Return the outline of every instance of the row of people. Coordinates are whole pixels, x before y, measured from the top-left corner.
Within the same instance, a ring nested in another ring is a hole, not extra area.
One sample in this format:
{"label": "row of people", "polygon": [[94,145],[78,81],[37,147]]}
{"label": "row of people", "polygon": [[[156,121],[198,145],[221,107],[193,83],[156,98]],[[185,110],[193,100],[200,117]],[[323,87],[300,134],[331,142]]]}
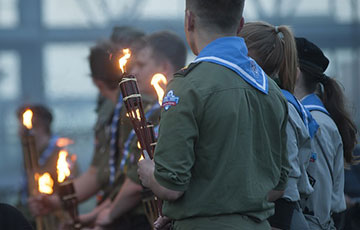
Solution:
{"label": "row of people", "polygon": [[[95,154],[90,168],[74,181],[77,199],[83,201],[96,194],[100,196],[99,205],[90,213],[80,217],[84,225],[97,229],[151,229],[141,206],[141,184],[149,188],[160,198],[164,199],[163,216],[154,225],[159,229],[172,225],[174,229],[267,229],[271,226],[280,229],[334,229],[331,214],[345,210],[343,187],[344,160],[352,164],[352,151],[356,143],[356,128],[346,111],[342,93],[335,80],[324,75],[329,61],[318,47],[304,38],[295,38],[287,26],[276,27],[262,22],[245,23],[242,15],[244,0],[238,0],[227,3],[216,1],[195,0],[186,2],[185,29],[188,44],[197,58],[187,67],[174,73],[185,65],[186,49],[180,38],[168,32],[160,32],[145,36],[141,33],[128,28],[121,28],[116,42],[100,44],[91,49],[89,61],[92,79],[105,99],[100,104],[95,134]],[[130,72],[138,77],[138,83],[149,119],[156,123],[160,112],[150,81],[153,74],[160,72],[170,77],[175,73],[167,87],[164,106],[161,110],[159,136],[154,161],[142,160],[137,164],[140,153],[118,89],[119,71],[111,54],[115,54],[128,47],[133,51],[133,57],[128,67]],[[55,195],[30,198],[30,205],[34,215],[41,215],[61,207],[60,199]]]}

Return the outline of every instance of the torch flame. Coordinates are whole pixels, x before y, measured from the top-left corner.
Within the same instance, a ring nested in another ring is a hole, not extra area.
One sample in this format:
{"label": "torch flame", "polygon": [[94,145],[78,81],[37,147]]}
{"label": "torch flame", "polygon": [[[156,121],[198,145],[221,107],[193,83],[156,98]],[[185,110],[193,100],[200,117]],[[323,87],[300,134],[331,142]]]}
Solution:
{"label": "torch flame", "polygon": [[62,137],[64,138],[59,138],[56,143],[57,146],[61,148],[65,147],[69,145],[74,144],[74,141],[68,138]]}
{"label": "torch flame", "polygon": [[27,129],[31,129],[32,127],[32,122],[33,112],[29,109],[27,109],[23,114],[23,124]]}
{"label": "torch flame", "polygon": [[126,71],[125,67],[129,58],[131,57],[131,54],[130,49],[123,49],[123,52],[124,56],[119,59],[119,65],[122,72],[123,73],[127,72]]}
{"label": "torch flame", "polygon": [[139,161],[146,159],[142,156],[144,155],[141,155],[138,161]]}
{"label": "torch flame", "polygon": [[47,194],[52,194],[53,192],[53,188],[54,182],[51,176],[48,172],[46,172],[40,176],[40,175],[36,173],[34,178],[38,180],[38,189],[40,193]]}
{"label": "torch flame", "polygon": [[159,72],[152,77],[151,84],[154,88],[158,96],[158,101],[161,106],[162,104],[162,103],[164,95],[164,90],[160,87],[159,82],[161,82],[165,85],[167,84],[167,80],[165,76]]}
{"label": "torch flame", "polygon": [[61,150],[59,153],[58,161],[57,162],[57,166],[58,182],[61,183],[70,175],[70,170],[69,165],[67,161],[68,152],[64,150]]}

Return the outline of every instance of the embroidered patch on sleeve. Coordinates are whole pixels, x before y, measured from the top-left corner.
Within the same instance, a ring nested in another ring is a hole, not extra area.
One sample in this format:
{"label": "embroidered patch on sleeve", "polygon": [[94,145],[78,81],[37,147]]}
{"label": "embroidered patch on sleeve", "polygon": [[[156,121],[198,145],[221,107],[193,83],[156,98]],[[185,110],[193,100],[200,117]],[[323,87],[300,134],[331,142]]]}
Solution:
{"label": "embroidered patch on sleeve", "polygon": [[163,106],[166,112],[171,106],[176,106],[179,102],[179,97],[176,97],[174,94],[173,90],[170,90],[164,98],[163,101],[162,108]]}
{"label": "embroidered patch on sleeve", "polygon": [[310,162],[315,162],[317,159],[317,154],[316,153],[312,153],[311,155]]}

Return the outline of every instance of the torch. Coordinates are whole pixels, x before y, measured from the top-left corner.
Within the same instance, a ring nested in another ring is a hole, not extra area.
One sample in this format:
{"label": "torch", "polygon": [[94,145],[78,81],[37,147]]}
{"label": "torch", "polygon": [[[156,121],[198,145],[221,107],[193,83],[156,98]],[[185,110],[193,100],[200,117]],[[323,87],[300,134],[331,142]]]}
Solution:
{"label": "torch", "polygon": [[[54,182],[50,174],[51,173],[45,172],[44,174],[40,175],[39,173],[35,173],[35,180],[37,181],[38,185],[38,190],[41,194],[50,195],[54,192],[53,191]],[[41,229],[43,226],[45,230],[53,228],[55,225],[55,224],[51,218],[49,219],[46,215],[43,220],[42,218],[42,222]]]}
{"label": "torch", "polygon": [[[123,52],[124,56],[119,59],[119,63],[122,74],[122,79],[119,85],[122,94],[125,107],[127,111],[127,115],[131,122],[141,148],[141,154],[143,158],[148,159],[152,159],[156,143],[153,125],[147,122],[144,111],[140,93],[138,87],[136,77],[132,75],[127,74],[125,69],[127,61],[131,56],[130,49],[124,49]],[[143,188],[143,196],[142,200],[145,208],[145,212],[149,222],[153,225],[154,222],[158,217],[160,213],[160,207],[158,206],[156,198],[150,189]]]}
{"label": "torch", "polygon": [[[22,134],[22,143],[24,163],[25,168],[28,180],[28,190],[31,197],[38,194],[36,177],[35,172],[38,171],[38,156],[35,139],[32,131],[33,125],[32,126],[33,112],[28,108],[23,114],[23,124],[25,128],[24,136]],[[35,221],[36,221],[36,226],[37,230],[43,230],[43,222],[42,217],[38,216]]]}
{"label": "torch", "polygon": [[77,206],[78,202],[75,191],[74,185],[72,180],[67,180],[71,173],[69,163],[67,162],[68,152],[65,150],[60,150],[59,155],[57,163],[57,171],[59,186],[58,192],[59,196],[61,199],[64,207],[69,214],[73,221],[72,229],[76,230],[81,229],[81,225],[78,217],[79,215]]}

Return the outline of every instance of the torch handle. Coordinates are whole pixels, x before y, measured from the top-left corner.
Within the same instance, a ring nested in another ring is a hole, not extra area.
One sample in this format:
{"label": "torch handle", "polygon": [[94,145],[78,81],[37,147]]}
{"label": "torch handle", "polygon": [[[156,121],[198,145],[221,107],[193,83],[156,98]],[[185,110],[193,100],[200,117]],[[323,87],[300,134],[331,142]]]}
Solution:
{"label": "torch handle", "polygon": [[42,223],[43,225],[42,217],[41,216],[37,216],[35,220],[36,222],[36,229],[39,230],[44,230],[43,226]]}
{"label": "torch handle", "polygon": [[31,135],[29,130],[28,129],[25,135],[22,139],[23,152],[24,158],[24,163],[27,175],[28,181],[28,187],[29,193],[30,195],[34,195],[38,194],[37,185],[37,183],[35,179],[35,173],[38,169],[38,158],[37,160],[38,155],[37,153],[35,140],[33,136]]}

